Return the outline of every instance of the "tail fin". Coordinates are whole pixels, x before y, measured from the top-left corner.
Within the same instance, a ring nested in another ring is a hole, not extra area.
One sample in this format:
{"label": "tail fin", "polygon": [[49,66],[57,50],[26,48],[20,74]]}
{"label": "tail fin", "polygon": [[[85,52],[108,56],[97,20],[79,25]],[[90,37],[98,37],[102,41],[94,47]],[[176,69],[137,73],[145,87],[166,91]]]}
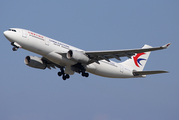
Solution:
{"label": "tail fin", "polygon": [[[139,53],[135,55],[123,62],[120,64],[124,64],[133,68],[134,68],[134,70],[138,71],[142,71],[144,68],[150,54],[150,52],[147,52],[143,53]],[[148,45],[145,45],[141,48],[152,48],[152,47]]]}

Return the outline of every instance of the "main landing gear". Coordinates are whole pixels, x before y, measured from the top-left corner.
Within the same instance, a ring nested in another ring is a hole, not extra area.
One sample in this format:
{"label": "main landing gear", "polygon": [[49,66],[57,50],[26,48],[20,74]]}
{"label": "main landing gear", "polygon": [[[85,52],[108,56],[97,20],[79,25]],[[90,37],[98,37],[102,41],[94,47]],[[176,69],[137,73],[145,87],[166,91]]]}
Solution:
{"label": "main landing gear", "polygon": [[72,68],[74,71],[80,74],[80,72],[83,77],[88,77],[89,75],[90,74],[85,72],[86,70],[84,66],[80,63],[78,63],[74,65],[73,64]]}
{"label": "main landing gear", "polygon": [[89,73],[82,72],[82,76],[84,77],[88,77],[89,75]]}
{"label": "main landing gear", "polygon": [[65,74],[63,68],[61,68],[61,72],[58,72],[58,76],[62,76],[62,79],[65,80],[70,78],[69,74]]}
{"label": "main landing gear", "polygon": [[[58,72],[58,76],[62,76],[62,79],[65,80],[70,78],[70,75],[69,74],[65,74],[64,70],[65,69],[61,68],[61,72]],[[81,69],[83,70],[77,71],[75,72],[82,73],[80,74],[84,77],[88,77],[89,75],[89,73],[87,73],[86,74],[85,69]]]}

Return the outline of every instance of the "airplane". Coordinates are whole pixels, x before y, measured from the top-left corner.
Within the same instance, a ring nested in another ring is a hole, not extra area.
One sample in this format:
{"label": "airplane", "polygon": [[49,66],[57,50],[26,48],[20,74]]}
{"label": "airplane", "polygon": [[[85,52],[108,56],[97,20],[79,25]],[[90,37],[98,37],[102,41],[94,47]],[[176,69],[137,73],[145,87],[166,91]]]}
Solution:
{"label": "airplane", "polygon": [[[24,62],[28,66],[34,68],[40,69],[53,68],[59,68],[61,72],[58,72],[58,76],[62,76],[63,80],[69,79],[71,74],[78,73],[84,77],[88,77],[90,73],[100,76],[104,77],[113,78],[137,78],[141,77],[142,78],[152,74],[167,73],[168,71],[159,70],[149,71],[143,71],[145,65],[147,61],[151,51],[161,50],[169,47],[172,43],[169,43],[163,46],[157,47],[152,47],[145,44],[142,48],[136,49],[113,50],[97,51],[85,51],[80,49],[64,43],[50,38],[32,31],[24,29],[16,28],[10,28],[3,33],[6,38],[10,41],[12,46],[13,46],[12,51],[16,51],[20,48],[33,52],[42,56],[41,58],[36,56],[26,56]],[[118,63],[110,60],[114,58],[121,61],[121,57],[128,57],[128,59],[122,62]]]}

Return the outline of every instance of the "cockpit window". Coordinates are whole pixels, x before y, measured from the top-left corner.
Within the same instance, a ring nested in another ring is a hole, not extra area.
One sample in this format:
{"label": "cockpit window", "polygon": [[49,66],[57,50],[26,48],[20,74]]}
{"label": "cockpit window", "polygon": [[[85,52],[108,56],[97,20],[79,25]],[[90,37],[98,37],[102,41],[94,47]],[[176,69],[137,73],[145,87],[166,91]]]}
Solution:
{"label": "cockpit window", "polygon": [[7,30],[10,31],[16,32],[16,30],[12,29]]}

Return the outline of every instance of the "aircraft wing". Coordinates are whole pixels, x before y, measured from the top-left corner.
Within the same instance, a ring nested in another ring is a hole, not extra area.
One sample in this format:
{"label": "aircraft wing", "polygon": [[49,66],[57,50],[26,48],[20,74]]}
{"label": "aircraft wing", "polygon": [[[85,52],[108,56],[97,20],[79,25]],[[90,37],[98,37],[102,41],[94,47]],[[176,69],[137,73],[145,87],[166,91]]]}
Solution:
{"label": "aircraft wing", "polygon": [[109,59],[114,58],[118,59],[116,60],[121,60],[120,57],[124,57],[126,56],[130,58],[137,53],[147,52],[152,51],[165,49],[169,47],[171,43],[169,43],[163,46],[150,48],[132,49],[121,50],[117,50],[101,51],[87,51],[85,52],[89,57],[91,60],[89,63],[89,64],[95,62],[99,63],[97,62],[100,60],[104,60],[109,61]]}
{"label": "aircraft wing", "polygon": [[154,71],[135,71],[133,72],[134,76],[148,75],[157,74],[164,73],[168,73],[168,71],[158,70]]}
{"label": "aircraft wing", "polygon": [[57,68],[61,68],[63,67],[59,65],[52,62],[46,58],[44,57],[41,58],[43,62],[45,62],[47,66],[45,66],[49,69],[54,68],[55,70],[57,66]]}

